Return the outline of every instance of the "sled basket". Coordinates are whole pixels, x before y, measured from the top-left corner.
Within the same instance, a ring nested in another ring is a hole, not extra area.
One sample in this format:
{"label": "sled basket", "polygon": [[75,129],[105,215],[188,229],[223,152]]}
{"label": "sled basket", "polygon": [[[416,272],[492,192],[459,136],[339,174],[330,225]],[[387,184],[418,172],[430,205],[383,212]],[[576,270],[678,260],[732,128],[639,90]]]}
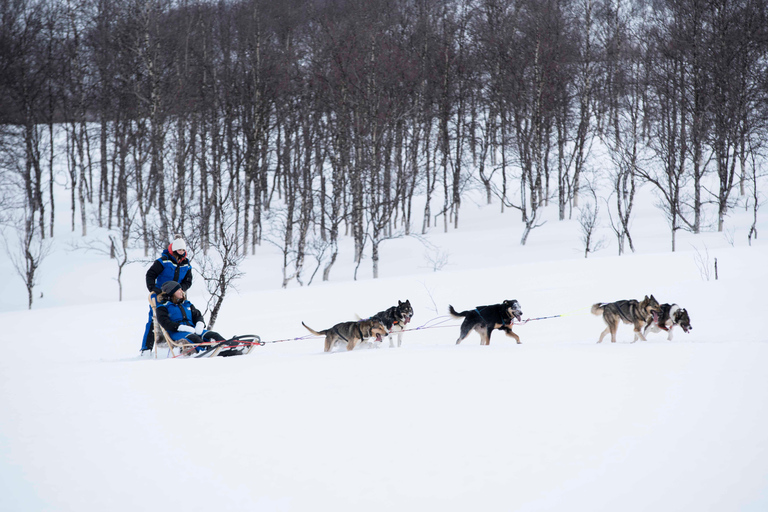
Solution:
{"label": "sled basket", "polygon": [[166,330],[160,324],[157,317],[157,293],[149,293],[149,302],[151,306],[153,314],[153,325],[155,337],[155,342],[153,348],[155,359],[157,356],[159,343],[165,342],[169,349],[171,358],[178,356],[175,352],[178,348],[178,355],[191,355],[196,352],[196,345],[183,338],[179,340],[173,340]]}
{"label": "sled basket", "polygon": [[[257,335],[249,334],[236,336],[228,340],[209,342],[198,344],[192,343],[185,338],[173,340],[166,330],[162,327],[157,319],[157,297],[155,293],[150,293],[149,301],[153,311],[153,325],[155,333],[155,343],[153,349],[157,359],[158,343],[165,342],[169,349],[170,357],[186,356],[201,357],[213,357],[220,355],[225,357],[239,355],[249,354],[255,346],[264,344]],[[198,352],[201,347],[206,350]]]}

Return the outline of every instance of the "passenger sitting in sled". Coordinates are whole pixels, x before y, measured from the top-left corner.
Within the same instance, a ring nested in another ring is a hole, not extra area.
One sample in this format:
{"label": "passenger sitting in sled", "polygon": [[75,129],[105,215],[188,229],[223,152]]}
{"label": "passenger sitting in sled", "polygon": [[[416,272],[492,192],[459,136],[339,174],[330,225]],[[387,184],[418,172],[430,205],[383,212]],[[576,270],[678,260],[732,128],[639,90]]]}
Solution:
{"label": "passenger sitting in sled", "polygon": [[[191,266],[186,249],[186,241],[178,234],[168,247],[146,272],[146,285],[149,292],[160,295],[163,283],[170,281],[177,281],[185,292],[189,289],[192,283],[192,277]],[[142,340],[141,353],[152,350],[154,344],[153,315],[152,307],[150,307],[147,322]]]}
{"label": "passenger sitting in sled", "polygon": [[[185,337],[188,342],[195,344],[226,340],[220,334],[214,331],[206,330],[202,315],[187,298],[178,281],[167,281],[161,287],[162,293],[159,297],[160,304],[156,308],[158,321],[173,340],[179,340]],[[207,347],[197,347],[198,352],[203,350]]]}

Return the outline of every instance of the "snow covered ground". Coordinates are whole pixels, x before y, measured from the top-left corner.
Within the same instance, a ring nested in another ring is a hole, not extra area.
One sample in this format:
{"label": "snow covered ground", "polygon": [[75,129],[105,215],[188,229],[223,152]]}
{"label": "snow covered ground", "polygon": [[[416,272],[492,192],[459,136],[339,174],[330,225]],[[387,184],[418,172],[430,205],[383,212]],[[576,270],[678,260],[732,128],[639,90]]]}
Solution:
{"label": "snow covered ground", "polygon": [[[330,282],[281,290],[278,256],[267,245],[246,261],[238,293],[227,297],[215,329],[226,335],[256,332],[267,342],[306,336],[300,321],[318,329],[377,312],[408,298],[416,309],[412,327],[441,322],[450,303],[458,310],[518,298],[526,318],[563,315],[515,327],[521,346],[496,331],[489,347],[481,347],[475,333],[457,347],[458,322],[451,319],[434,328],[406,333],[403,347],[323,353],[320,338],[268,343],[247,357],[186,360],[138,357],[147,308],[143,277],[147,263],[127,266],[125,300],[118,303],[115,264],[101,255],[67,250],[68,235],[61,234],[43,267],[35,307],[27,312],[24,291],[6,256],[0,256],[0,325],[0,511],[128,511],[145,510],[340,511],[353,510],[768,511],[768,323],[766,312],[768,246],[763,239],[746,246],[748,215],[737,211],[729,219],[727,233],[679,234],[678,252],[670,253],[668,228],[646,189],[633,227],[638,253],[618,257],[607,223],[600,229],[610,246],[584,260],[576,222],[551,219],[521,247],[517,213],[498,214],[498,205],[465,205],[459,230],[433,229],[427,238],[449,261],[441,271],[433,272],[421,242],[409,237],[384,243],[380,279],[370,280],[370,262],[364,262],[356,282],[351,261],[337,263]],[[593,303],[648,295],[689,309],[692,333],[649,334],[649,341],[631,344],[631,326],[620,327],[617,344],[595,343],[604,325],[588,308]],[[719,279],[706,280],[701,261],[718,259]],[[189,297],[200,306],[206,302],[200,280]]]}

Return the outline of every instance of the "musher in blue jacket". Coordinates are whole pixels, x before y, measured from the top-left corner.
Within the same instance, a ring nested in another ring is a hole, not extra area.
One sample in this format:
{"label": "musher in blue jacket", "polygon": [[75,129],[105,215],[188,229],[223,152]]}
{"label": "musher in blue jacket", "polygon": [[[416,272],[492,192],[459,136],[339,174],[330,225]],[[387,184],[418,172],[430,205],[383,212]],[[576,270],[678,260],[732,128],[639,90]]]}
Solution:
{"label": "musher in blue jacket", "polygon": [[[162,285],[167,282],[174,281],[180,285],[181,289],[185,292],[191,287],[192,281],[191,266],[186,253],[186,242],[178,234],[161,255],[146,272],[146,285],[149,292],[160,295]],[[142,340],[141,352],[152,349],[154,345],[154,330],[152,326],[153,315],[151,306],[149,310],[148,320]]]}
{"label": "musher in blue jacket", "polygon": [[157,318],[159,323],[168,333],[173,340],[186,338],[192,343],[200,343],[212,341],[223,341],[224,339],[219,333],[205,329],[203,316],[186,297],[181,285],[174,281],[168,281],[161,286],[162,294],[159,299],[163,301],[157,307]]}

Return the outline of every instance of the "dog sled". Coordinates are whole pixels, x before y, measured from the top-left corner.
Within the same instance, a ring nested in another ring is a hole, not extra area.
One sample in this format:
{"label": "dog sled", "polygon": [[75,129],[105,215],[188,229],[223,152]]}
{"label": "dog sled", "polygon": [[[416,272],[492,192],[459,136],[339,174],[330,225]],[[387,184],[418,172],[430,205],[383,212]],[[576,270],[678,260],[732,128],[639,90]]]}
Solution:
{"label": "dog sled", "polygon": [[256,345],[262,346],[266,344],[257,335],[249,334],[236,336],[227,340],[221,340],[199,343],[193,343],[185,338],[174,340],[160,324],[157,318],[157,297],[155,293],[150,293],[149,300],[153,314],[153,326],[155,338],[155,342],[153,347],[154,357],[157,358],[160,344],[165,344],[169,351],[169,357],[173,358],[180,357],[214,357],[219,356],[226,357],[249,354]]}

